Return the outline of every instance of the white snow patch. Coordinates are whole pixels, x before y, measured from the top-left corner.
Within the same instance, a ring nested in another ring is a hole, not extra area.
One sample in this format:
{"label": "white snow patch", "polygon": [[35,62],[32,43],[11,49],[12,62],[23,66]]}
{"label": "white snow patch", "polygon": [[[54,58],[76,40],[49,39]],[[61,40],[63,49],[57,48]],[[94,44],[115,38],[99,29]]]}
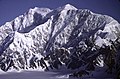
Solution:
{"label": "white snow patch", "polygon": [[59,75],[61,76],[56,76],[56,78],[61,78],[61,79],[65,78],[69,78],[69,75]]}

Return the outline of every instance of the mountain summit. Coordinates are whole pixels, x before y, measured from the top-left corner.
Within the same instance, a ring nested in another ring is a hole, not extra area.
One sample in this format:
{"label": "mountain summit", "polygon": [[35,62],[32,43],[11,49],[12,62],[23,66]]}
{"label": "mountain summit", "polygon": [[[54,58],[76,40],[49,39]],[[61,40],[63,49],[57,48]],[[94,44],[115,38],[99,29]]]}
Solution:
{"label": "mountain summit", "polygon": [[70,4],[66,4],[66,5],[62,7],[63,9],[68,10],[77,10],[77,8],[76,8]]}
{"label": "mountain summit", "polygon": [[94,13],[89,10],[85,9],[78,9],[73,6],[69,4],[66,5],[58,8],[54,10],[51,10],[47,8],[40,8],[36,7],[33,9],[28,10],[26,13],[17,17],[13,20],[10,22],[8,22],[0,27],[0,55],[1,53],[0,60],[0,66],[3,71],[7,71],[13,69],[21,70],[26,69],[37,68],[41,68],[41,70],[45,70],[44,69],[48,70],[56,68],[57,69],[64,65],[66,68],[71,69],[80,69],[81,67],[85,67],[90,65],[90,67],[95,65],[99,67],[104,67],[105,65],[112,64],[110,63],[105,64],[107,60],[108,62],[109,56],[108,59],[107,59],[103,57],[108,56],[107,53],[113,52],[113,48],[117,50],[116,45],[119,46],[118,44],[120,43],[119,37],[120,33],[120,24],[110,16],[98,14]]}

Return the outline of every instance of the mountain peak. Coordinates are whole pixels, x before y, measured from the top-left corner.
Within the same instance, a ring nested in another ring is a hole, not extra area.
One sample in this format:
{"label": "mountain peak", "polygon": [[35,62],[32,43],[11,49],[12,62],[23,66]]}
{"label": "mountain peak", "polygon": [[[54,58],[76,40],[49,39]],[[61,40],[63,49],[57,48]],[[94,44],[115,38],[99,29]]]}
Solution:
{"label": "mountain peak", "polygon": [[[106,46],[110,46],[118,37],[119,39],[120,29],[120,24],[112,18],[108,16],[93,13],[89,13],[92,12],[86,9],[78,9],[73,6],[69,4],[67,4],[54,10],[50,10],[49,8],[40,8],[36,7],[32,9],[31,9],[23,15],[16,18],[15,20],[11,21],[0,27],[0,54],[1,54],[0,58],[0,62],[3,62],[2,67],[0,65],[0,69],[3,69],[3,71],[6,71],[12,68],[14,69],[19,68],[16,70],[23,69],[31,69],[31,68],[34,62],[35,67],[32,68],[40,68],[39,67],[39,65],[42,71],[42,66],[40,66],[41,60],[46,62],[46,65],[42,65],[49,68],[49,66],[54,67],[56,68],[56,61],[59,62],[66,66],[66,68],[70,69],[74,69],[78,68],[82,66],[86,67],[90,64],[85,63],[89,60],[92,62],[91,60],[92,56],[96,62],[98,57],[97,55],[101,55],[101,49],[99,53],[99,48],[103,48]],[[9,65],[10,62],[13,61],[15,66],[10,67],[11,64]],[[70,65],[75,63],[71,61],[76,61],[75,67],[72,66],[74,65]],[[57,70],[59,66],[59,64],[58,63],[57,64]],[[82,60],[80,59],[78,58],[82,58]],[[40,58],[43,57],[43,59]],[[110,49],[112,48],[111,46]],[[9,58],[11,59],[10,61]],[[78,61],[75,60],[77,59]]]}
{"label": "mountain peak", "polygon": [[61,8],[65,10],[77,10],[77,8],[70,4],[67,4],[62,7]]}
{"label": "mountain peak", "polygon": [[42,15],[43,16],[44,16],[48,13],[52,11],[53,10],[51,10],[48,8],[44,8],[34,7],[36,8],[31,8],[28,13],[32,14],[37,13]]}

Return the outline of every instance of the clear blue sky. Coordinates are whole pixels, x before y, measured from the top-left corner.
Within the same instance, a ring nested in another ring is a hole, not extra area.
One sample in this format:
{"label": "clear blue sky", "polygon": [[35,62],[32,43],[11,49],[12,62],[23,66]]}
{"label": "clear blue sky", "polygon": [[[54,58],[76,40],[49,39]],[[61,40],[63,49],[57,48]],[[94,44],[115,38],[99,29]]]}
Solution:
{"label": "clear blue sky", "polygon": [[89,9],[94,12],[104,14],[111,16],[116,19],[120,24],[120,1],[118,0],[0,0],[0,26],[6,22],[9,21],[13,20],[14,18],[24,13],[28,10],[30,9],[28,8],[34,8],[35,6],[40,7],[47,7],[51,9],[54,9],[60,6],[62,6],[68,3],[71,4],[77,8],[86,9],[84,8]]}

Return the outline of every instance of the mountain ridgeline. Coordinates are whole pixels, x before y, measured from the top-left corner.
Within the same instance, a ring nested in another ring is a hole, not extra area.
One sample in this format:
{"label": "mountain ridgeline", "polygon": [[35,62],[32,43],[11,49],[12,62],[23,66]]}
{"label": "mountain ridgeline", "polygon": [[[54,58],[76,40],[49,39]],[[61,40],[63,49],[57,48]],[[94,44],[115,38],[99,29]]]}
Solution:
{"label": "mountain ridgeline", "polygon": [[8,71],[14,69],[18,70],[31,69],[37,69],[41,68],[41,70],[46,70],[59,69],[63,66],[68,69],[73,70],[79,70],[70,75],[71,76],[81,77],[81,76],[90,74],[90,71],[94,71],[97,67],[105,67],[107,73],[115,73],[112,71],[119,70],[117,73],[117,77],[120,78],[120,59],[119,61],[120,55],[120,24],[110,16],[98,14],[94,13],[87,9],[78,9],[73,6],[69,4],[66,5],[58,8],[54,10],[51,10],[47,8],[40,8],[36,7],[33,9],[31,9],[22,15],[19,16],[10,22],[7,22],[3,25],[0,28],[0,69],[4,71]]}

